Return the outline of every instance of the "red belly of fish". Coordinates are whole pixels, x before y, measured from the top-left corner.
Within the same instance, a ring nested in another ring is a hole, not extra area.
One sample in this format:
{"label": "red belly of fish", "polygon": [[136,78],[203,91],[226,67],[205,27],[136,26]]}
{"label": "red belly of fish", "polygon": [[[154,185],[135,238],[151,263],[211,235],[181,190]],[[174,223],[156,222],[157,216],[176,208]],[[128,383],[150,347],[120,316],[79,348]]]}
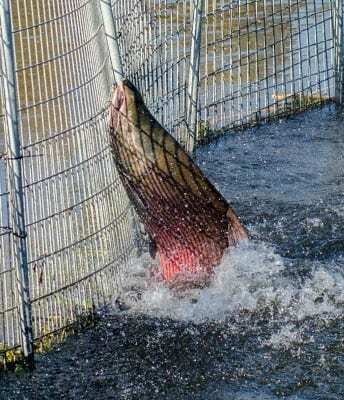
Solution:
{"label": "red belly of fish", "polygon": [[[215,266],[220,262],[223,251],[219,251],[209,248],[207,257],[204,257],[204,254],[196,251],[198,249],[189,249],[181,246],[168,253],[159,251],[158,251],[160,266],[160,274],[163,280],[167,281],[171,281],[177,276],[182,276],[189,277],[193,276],[196,278],[202,276],[207,276],[211,274],[214,266]],[[206,251],[206,245],[204,245],[202,250]]]}
{"label": "red belly of fish", "polygon": [[[159,274],[164,281],[173,281],[177,276],[181,278],[185,277],[191,279],[209,276],[220,262],[227,244],[226,237],[219,232],[219,235],[215,235],[214,239],[194,229],[190,225],[178,230],[173,227],[154,227],[154,235],[157,246],[157,254],[159,262]],[[177,232],[181,232],[181,237],[179,238]]]}

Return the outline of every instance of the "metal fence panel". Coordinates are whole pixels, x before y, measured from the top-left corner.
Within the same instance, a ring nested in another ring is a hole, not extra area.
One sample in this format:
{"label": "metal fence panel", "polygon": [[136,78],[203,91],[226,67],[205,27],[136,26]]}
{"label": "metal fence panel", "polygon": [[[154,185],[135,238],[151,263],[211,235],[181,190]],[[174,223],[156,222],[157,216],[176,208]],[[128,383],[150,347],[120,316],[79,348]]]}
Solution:
{"label": "metal fence panel", "polygon": [[200,99],[201,119],[211,129],[230,129],[236,127],[244,127],[277,115],[287,115],[333,98],[334,94],[334,79],[332,21],[333,23],[331,3],[326,0],[261,0],[257,1],[245,0],[229,2],[222,0],[206,0],[205,9],[203,65],[201,74],[202,98]]}
{"label": "metal fence panel", "polygon": [[[107,124],[107,107],[113,81],[113,74],[97,1],[81,1],[40,0],[30,1],[12,0],[13,37],[16,51],[18,109],[20,122],[20,138],[22,142],[26,217],[27,225],[34,338],[39,338],[65,328],[75,320],[77,316],[103,304],[119,290],[121,274],[134,247],[129,215],[129,203],[114,166],[108,143]],[[17,303],[13,294],[13,267],[6,260],[9,247],[6,242],[12,237],[6,230],[6,209],[7,189],[3,178],[1,211],[2,225],[2,257],[0,281],[1,292],[0,311],[0,341],[9,349],[21,344],[18,336]]]}
{"label": "metal fence panel", "polygon": [[[333,28],[335,4],[330,0],[203,0],[202,38],[199,104],[198,143],[234,128],[242,128],[277,116],[288,115],[335,98],[335,73]],[[192,11],[196,0],[131,0],[127,1],[113,0],[113,8],[117,24],[121,50],[124,61],[125,75],[130,77],[143,93],[151,110],[161,123],[183,142],[187,142],[190,132],[185,131],[186,97],[186,88],[192,37]]]}
{"label": "metal fence panel", "polygon": [[181,142],[186,145],[189,139],[189,133],[186,127],[186,97],[191,39],[192,4],[193,0],[174,1],[146,0],[113,0],[113,9],[124,69],[124,75],[133,81],[143,95],[148,107],[159,121]]}

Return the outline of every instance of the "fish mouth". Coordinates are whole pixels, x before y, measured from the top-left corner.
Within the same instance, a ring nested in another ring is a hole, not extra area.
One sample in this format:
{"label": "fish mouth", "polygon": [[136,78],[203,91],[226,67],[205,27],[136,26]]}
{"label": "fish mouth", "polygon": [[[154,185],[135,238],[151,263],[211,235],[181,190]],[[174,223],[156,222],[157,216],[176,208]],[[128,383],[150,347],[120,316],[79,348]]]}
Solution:
{"label": "fish mouth", "polygon": [[123,83],[120,83],[116,85],[111,101],[109,116],[109,125],[110,129],[112,129],[116,130],[118,127],[120,123],[120,116],[126,113],[126,106],[124,86]]}

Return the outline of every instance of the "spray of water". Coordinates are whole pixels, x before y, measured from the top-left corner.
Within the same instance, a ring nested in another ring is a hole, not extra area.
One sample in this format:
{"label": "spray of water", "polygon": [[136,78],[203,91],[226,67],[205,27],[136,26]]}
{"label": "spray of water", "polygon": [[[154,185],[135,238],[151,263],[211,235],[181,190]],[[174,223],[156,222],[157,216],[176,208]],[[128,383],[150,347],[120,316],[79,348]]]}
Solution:
{"label": "spray of water", "polygon": [[307,277],[298,277],[289,273],[292,266],[291,260],[284,259],[270,246],[262,242],[249,241],[242,244],[224,255],[221,265],[217,267],[216,272],[208,287],[201,289],[188,289],[179,293],[170,289],[163,284],[146,277],[152,262],[147,254],[132,263],[125,292],[120,300],[125,303],[129,313],[139,313],[147,315],[197,323],[214,321],[223,322],[229,319],[239,320],[244,315],[269,315],[274,321],[278,320],[282,322],[279,331],[272,334],[270,340],[264,343],[276,347],[303,340],[299,322],[310,318],[328,321],[341,315],[344,309],[344,276],[335,265],[331,266],[314,261]]}

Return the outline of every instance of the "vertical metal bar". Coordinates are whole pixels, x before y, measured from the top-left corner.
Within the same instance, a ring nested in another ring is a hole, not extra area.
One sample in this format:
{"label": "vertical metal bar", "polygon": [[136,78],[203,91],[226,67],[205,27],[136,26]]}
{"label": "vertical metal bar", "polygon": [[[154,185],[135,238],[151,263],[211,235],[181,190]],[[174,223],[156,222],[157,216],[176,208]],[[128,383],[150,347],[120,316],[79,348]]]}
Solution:
{"label": "vertical metal bar", "polygon": [[[115,27],[114,18],[111,5],[111,0],[99,0],[102,15],[104,24],[104,29],[108,44],[109,51],[112,65],[114,72],[115,81],[118,83],[124,80],[124,74],[120,54],[118,42],[118,38]],[[130,215],[131,223],[134,234],[134,242],[136,246],[137,250],[137,256],[140,256],[142,252],[142,237],[143,233],[141,231],[137,215],[136,214],[132,205],[131,204],[130,211]]]}
{"label": "vertical metal bar", "polygon": [[102,15],[104,24],[104,29],[108,44],[110,56],[112,64],[114,71],[115,80],[117,83],[124,80],[124,76],[123,69],[121,61],[117,37],[111,5],[111,0],[99,0]]}
{"label": "vertical metal bar", "polygon": [[199,78],[200,57],[201,43],[201,24],[203,9],[203,0],[193,0],[193,10],[192,33],[191,50],[189,72],[188,79],[187,100],[187,125],[189,132],[189,137],[186,143],[187,151],[192,152],[194,151],[197,134],[197,112],[198,100]]}
{"label": "vertical metal bar", "polygon": [[[321,0],[320,5],[321,9],[323,10],[321,20],[320,20],[322,28],[322,35],[324,46],[324,53],[323,64],[322,68],[324,72],[324,79],[323,81],[325,88],[324,90],[329,98],[333,98],[333,84],[332,86],[333,81],[332,77],[333,71],[331,65],[330,59],[332,56],[333,43],[334,37],[332,33],[327,31],[327,26],[328,22],[325,14],[330,14],[330,23],[333,30],[333,10],[332,3],[330,8],[326,11],[325,4],[325,0]],[[328,36],[330,36],[331,40],[329,46]],[[318,4],[316,0],[313,1]]]}
{"label": "vertical metal bar", "polygon": [[9,0],[0,0],[0,14],[3,57],[3,80],[5,100],[5,109],[7,125],[7,145],[9,169],[10,201],[10,213],[12,225],[12,229],[14,252],[14,257],[13,261],[16,265],[17,273],[18,307],[19,306],[20,327],[23,352],[29,366],[32,367],[34,359],[30,294],[29,289],[28,264],[27,253],[25,219],[24,200],[22,168],[22,155],[21,144],[19,134],[19,127],[15,70],[16,72],[14,47],[12,35],[11,14]]}
{"label": "vertical metal bar", "polygon": [[335,100],[338,105],[343,105],[344,89],[344,33],[343,24],[344,14],[343,10],[344,6],[344,0],[336,0],[335,3],[334,29],[335,45],[335,49],[334,53],[335,57]]}

